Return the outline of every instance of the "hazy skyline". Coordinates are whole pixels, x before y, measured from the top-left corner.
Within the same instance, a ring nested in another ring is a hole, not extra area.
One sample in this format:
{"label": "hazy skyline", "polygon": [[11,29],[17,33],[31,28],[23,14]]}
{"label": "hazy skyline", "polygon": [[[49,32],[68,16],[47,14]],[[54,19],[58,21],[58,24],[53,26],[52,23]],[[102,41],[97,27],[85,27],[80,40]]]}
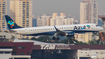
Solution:
{"label": "hazy skyline", "polygon": [[[52,15],[54,13],[58,13],[58,15],[63,12],[64,13],[68,16],[70,13],[71,16],[75,16],[75,17],[78,21],[80,18],[80,2],[84,1],[82,0],[32,0],[33,2],[33,15],[35,15],[35,17],[43,14],[48,14]],[[104,9],[105,10],[104,4],[105,6],[104,2],[105,4],[105,0],[95,0],[98,4],[98,11],[100,15],[104,15],[105,13]],[[9,0],[7,0],[8,2],[7,1],[8,8],[6,9],[9,9]],[[7,12],[9,15],[9,10]]]}

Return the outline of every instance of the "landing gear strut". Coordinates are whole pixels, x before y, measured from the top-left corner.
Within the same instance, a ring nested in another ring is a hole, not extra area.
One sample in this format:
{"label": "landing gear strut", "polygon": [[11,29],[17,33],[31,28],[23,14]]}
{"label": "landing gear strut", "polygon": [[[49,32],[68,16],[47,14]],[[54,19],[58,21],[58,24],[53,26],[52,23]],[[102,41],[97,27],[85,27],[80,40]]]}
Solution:
{"label": "landing gear strut", "polygon": [[60,40],[60,38],[58,36],[57,38],[53,36],[52,39],[55,40]]}

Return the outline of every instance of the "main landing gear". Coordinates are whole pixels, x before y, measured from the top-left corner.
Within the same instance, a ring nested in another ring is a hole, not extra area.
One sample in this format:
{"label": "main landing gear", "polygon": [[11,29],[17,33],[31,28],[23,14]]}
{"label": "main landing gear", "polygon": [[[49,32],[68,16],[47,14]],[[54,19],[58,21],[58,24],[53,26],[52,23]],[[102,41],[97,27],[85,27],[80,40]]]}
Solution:
{"label": "main landing gear", "polygon": [[55,40],[60,40],[60,37],[54,37],[53,35],[52,39]]}

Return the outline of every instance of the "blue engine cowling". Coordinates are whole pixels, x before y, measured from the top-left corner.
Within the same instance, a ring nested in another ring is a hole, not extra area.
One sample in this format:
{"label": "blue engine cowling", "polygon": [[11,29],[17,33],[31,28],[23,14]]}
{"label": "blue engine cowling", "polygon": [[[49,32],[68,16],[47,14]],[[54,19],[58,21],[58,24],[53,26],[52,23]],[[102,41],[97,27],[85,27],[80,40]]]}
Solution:
{"label": "blue engine cowling", "polygon": [[68,37],[70,37],[74,36],[74,32],[70,32],[66,33],[67,38]]}
{"label": "blue engine cowling", "polygon": [[74,37],[74,35],[68,35],[65,37]]}

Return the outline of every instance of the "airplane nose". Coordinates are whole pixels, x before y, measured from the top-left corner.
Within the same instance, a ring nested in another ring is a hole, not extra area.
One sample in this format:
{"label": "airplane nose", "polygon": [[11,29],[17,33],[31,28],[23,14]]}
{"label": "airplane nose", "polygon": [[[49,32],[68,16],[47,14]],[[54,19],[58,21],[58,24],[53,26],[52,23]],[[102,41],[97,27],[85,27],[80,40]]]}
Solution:
{"label": "airplane nose", "polygon": [[97,29],[99,29],[99,31],[103,31],[104,30],[101,26],[97,26]]}
{"label": "airplane nose", "polygon": [[100,29],[103,30],[102,26]]}
{"label": "airplane nose", "polygon": [[103,27],[102,30],[104,30]]}

